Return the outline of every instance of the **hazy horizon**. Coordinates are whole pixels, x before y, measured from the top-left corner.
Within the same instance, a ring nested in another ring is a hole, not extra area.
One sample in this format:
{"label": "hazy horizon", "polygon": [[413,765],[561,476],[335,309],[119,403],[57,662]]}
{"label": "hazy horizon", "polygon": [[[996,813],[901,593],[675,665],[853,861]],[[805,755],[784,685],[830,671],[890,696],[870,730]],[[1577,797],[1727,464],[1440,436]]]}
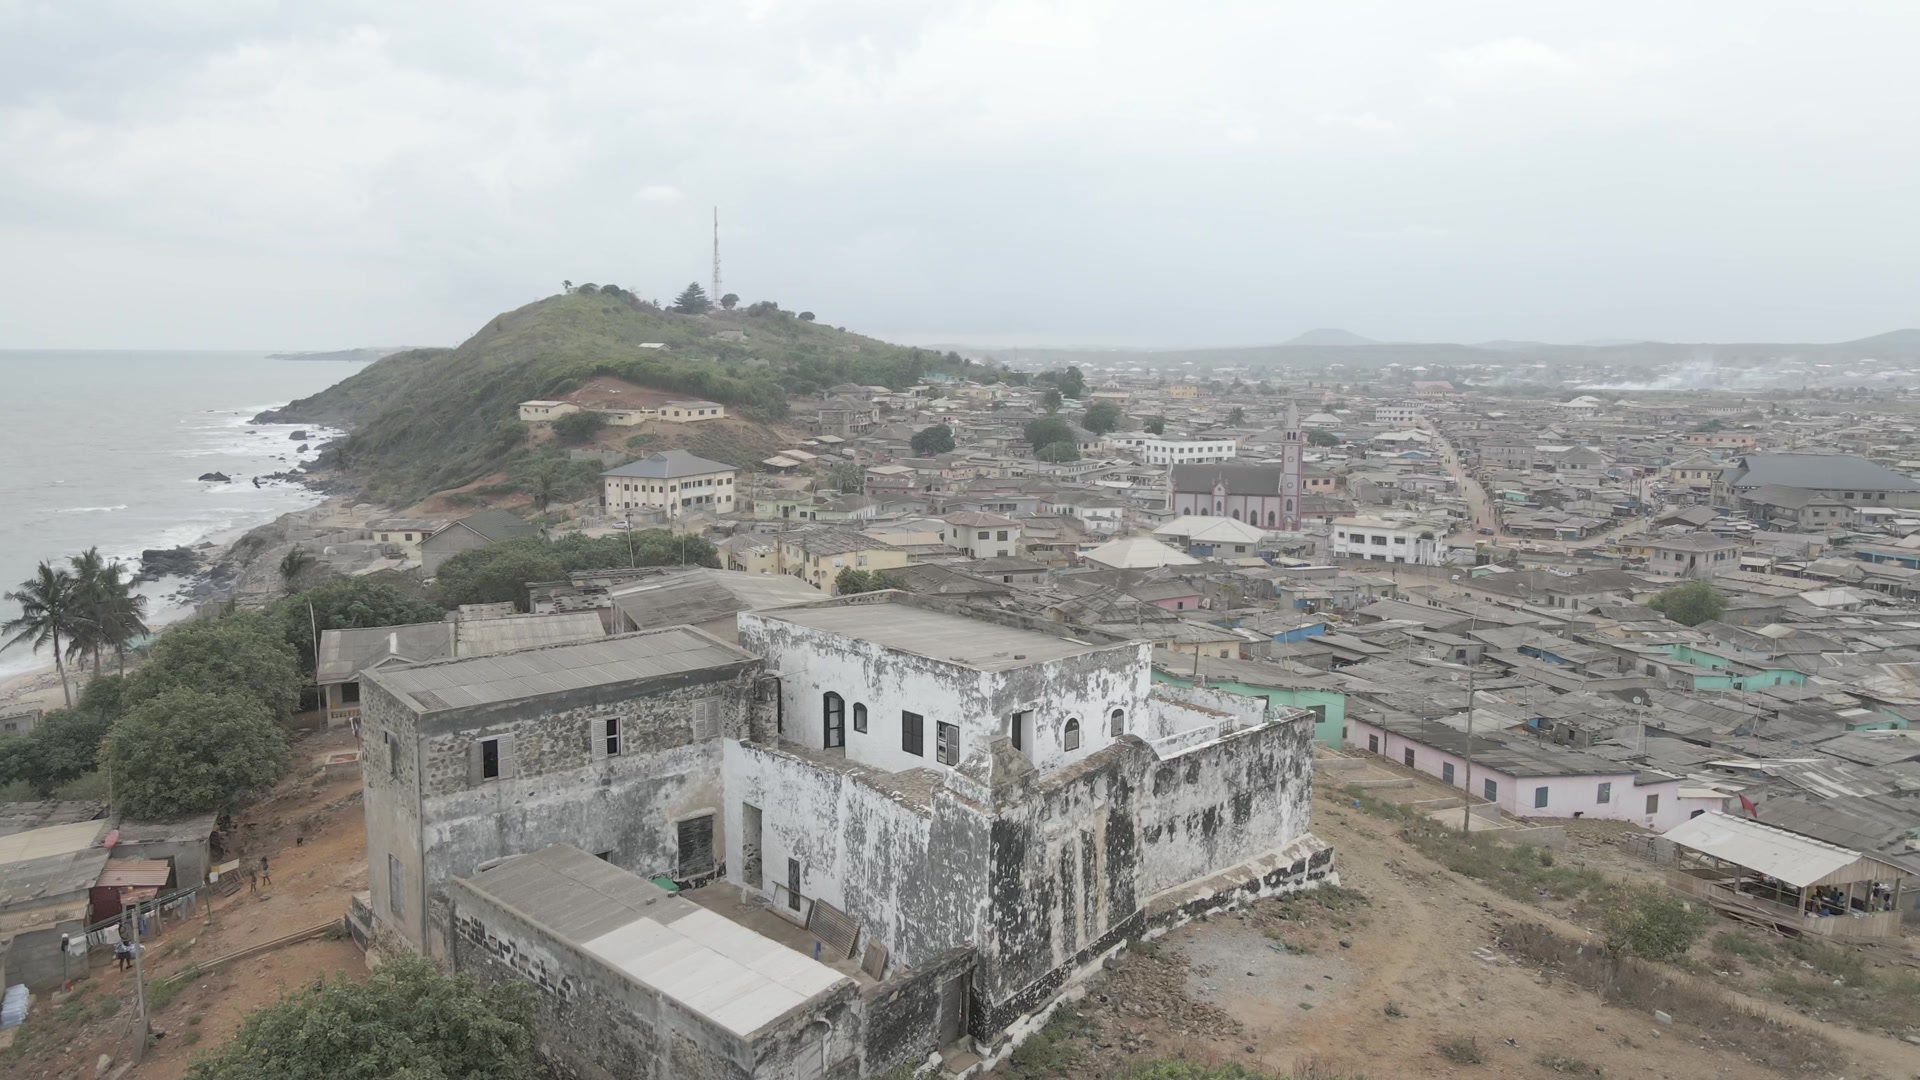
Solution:
{"label": "hazy horizon", "polygon": [[1876,2],[1835,11],[1778,3],[1627,4],[1569,9],[1505,0],[1459,8],[1381,2],[1323,5],[1226,0],[1174,9],[1126,0],[980,0],[928,10],[874,0],[734,0],[674,10],[574,3],[264,5],[238,0],[168,8],[113,0],[101,5],[0,5],[0,348],[324,350],[397,342],[456,344],[493,315],[557,291],[561,280],[612,282],[659,300],[710,274],[713,206],[721,208],[724,288],[889,340],[1039,348],[1203,348],[1274,344],[1321,326],[1394,342],[1844,342],[1920,324],[1920,227],[1906,205],[1920,168],[1904,109],[1920,82],[1906,54],[1920,8]]}

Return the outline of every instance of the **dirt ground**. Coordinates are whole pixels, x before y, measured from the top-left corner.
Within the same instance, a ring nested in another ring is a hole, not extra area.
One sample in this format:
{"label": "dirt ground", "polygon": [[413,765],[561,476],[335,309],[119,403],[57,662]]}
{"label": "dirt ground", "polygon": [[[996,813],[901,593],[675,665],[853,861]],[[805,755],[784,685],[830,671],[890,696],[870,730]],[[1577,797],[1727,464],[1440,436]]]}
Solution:
{"label": "dirt ground", "polygon": [[[256,861],[264,853],[270,860],[271,884],[216,900],[210,926],[202,918],[169,927],[151,942],[144,956],[148,984],[191,966],[343,917],[352,893],[365,889],[365,837],[358,772],[323,778],[308,763],[324,751],[353,748],[352,735],[342,732],[299,739],[295,747],[302,765],[268,798],[237,815],[228,857]],[[164,1033],[129,1076],[143,1080],[174,1080],[184,1074],[195,1056],[226,1041],[250,1012],[320,978],[365,978],[365,960],[350,938],[322,937],[281,947],[225,964],[192,981],[150,1012],[153,1028]],[[95,952],[89,979],[77,981],[74,994],[40,998],[12,1056],[0,1055],[0,1074],[12,1080],[59,1080],[90,1076],[102,1052],[124,1061],[132,1049],[136,1013],[132,972],[119,972],[109,953]]]}
{"label": "dirt ground", "polygon": [[[1018,1080],[1055,1076],[1094,1080],[1144,1060],[1172,1057],[1315,1077],[1476,1077],[1530,1080],[1569,1076],[1702,1080],[1776,1075],[1677,1016],[1673,1025],[1602,1003],[1595,994],[1508,957],[1498,947],[1499,928],[1518,919],[1544,922],[1577,941],[1593,932],[1572,912],[1522,903],[1439,867],[1398,837],[1398,824],[1357,810],[1329,784],[1317,796],[1313,832],[1334,845],[1343,888],[1322,901],[1304,897],[1262,902],[1252,910],[1193,924],[1121,955],[1095,980],[1062,1028],[1075,1036],[1062,1047],[1043,1044],[997,1073]],[[1831,1075],[1856,1080],[1906,1080],[1920,1076],[1920,1049],[1887,1037],[1814,1020],[1777,1007],[1769,1013],[1835,1040],[1847,1061]],[[1655,878],[1654,868],[1621,851],[1614,841],[1622,826],[1581,822],[1560,858],[1614,875]],[[1480,1062],[1450,1060],[1442,1046]],[[1406,797],[1437,797],[1440,791],[1413,790]]]}

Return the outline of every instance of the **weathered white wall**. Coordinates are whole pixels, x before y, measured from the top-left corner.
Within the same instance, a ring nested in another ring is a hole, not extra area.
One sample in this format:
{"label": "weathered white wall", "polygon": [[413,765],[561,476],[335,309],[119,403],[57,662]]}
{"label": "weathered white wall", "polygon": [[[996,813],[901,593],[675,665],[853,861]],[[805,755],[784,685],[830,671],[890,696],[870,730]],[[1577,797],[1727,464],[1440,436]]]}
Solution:
{"label": "weathered white wall", "polygon": [[[936,760],[937,723],[953,723],[960,728],[961,760],[984,747],[990,736],[1008,734],[1014,712],[1031,712],[1023,751],[1042,773],[1073,763],[1111,744],[1107,722],[1113,708],[1124,708],[1130,728],[1145,705],[1151,686],[1150,644],[1130,642],[1086,654],[994,673],[888,649],[883,645],[743,612],[738,617],[742,647],[766,658],[767,670],[780,674],[784,738],[808,748],[824,748],[823,695],[832,690],[846,701],[846,758],[889,771],[939,766]],[[901,712],[910,710],[924,716],[924,757],[902,751]],[[1080,746],[1071,752],[1063,746],[1067,719],[1080,720]],[[855,704],[867,706],[869,731],[860,734],[852,728]]]}
{"label": "weathered white wall", "polygon": [[1267,703],[1266,698],[1220,690],[1203,686],[1183,686],[1162,682],[1154,687],[1153,694],[1155,698],[1187,703],[1233,715],[1240,725],[1249,725],[1261,722],[1266,717]]}
{"label": "weathered white wall", "polygon": [[1312,714],[1301,712],[1289,718],[1235,732],[1165,760],[1153,768],[1138,809],[1141,834],[1141,891],[1143,900],[1163,890],[1204,877],[1284,845],[1309,831],[1311,819],[1312,751]]}
{"label": "weathered white wall", "polygon": [[[926,802],[898,797],[863,780],[855,769],[837,770],[762,747],[725,740],[727,880],[744,889],[744,806],[749,803],[762,811],[762,888],[780,914],[798,921],[806,916],[806,901],[821,899],[849,914],[892,952],[892,961],[909,965],[979,938],[983,928],[986,817],[954,807],[952,797],[936,789]],[[803,902],[798,912],[789,906],[786,887],[788,858],[801,861]]]}

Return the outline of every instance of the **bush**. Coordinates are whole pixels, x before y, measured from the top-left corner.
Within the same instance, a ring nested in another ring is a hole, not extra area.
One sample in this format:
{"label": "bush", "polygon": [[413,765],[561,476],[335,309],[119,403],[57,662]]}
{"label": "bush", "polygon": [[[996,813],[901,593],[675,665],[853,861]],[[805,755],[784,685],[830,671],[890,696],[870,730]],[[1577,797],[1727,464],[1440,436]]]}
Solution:
{"label": "bush", "polygon": [[443,976],[424,959],[404,955],[387,961],[364,983],[334,981],[308,987],[249,1015],[231,1041],[193,1065],[188,1080],[377,1080],[536,1080],[545,1075],[536,1057],[531,995],[522,984],[509,982],[483,986],[468,978]]}
{"label": "bush", "polygon": [[1471,1037],[1456,1036],[1439,1043],[1438,1049],[1442,1056],[1456,1064],[1482,1064],[1484,1060],[1477,1046],[1477,1040]]}
{"label": "bush", "polygon": [[1726,597],[1707,582],[1692,582],[1667,588],[1648,601],[1648,606],[1686,627],[1720,618],[1726,608]]}
{"label": "bush", "polygon": [[120,808],[133,818],[162,820],[229,807],[243,797],[268,788],[287,771],[290,753],[285,731],[259,697],[236,690],[217,691],[175,685],[133,706],[114,725],[105,743]]}
{"label": "bush", "polygon": [[292,647],[305,673],[313,673],[316,625],[319,630],[377,627],[436,621],[445,613],[443,608],[389,580],[384,581],[376,577],[341,577],[282,599],[270,609],[280,623],[285,641]]}
{"label": "bush", "polygon": [[1631,955],[1657,961],[1669,961],[1686,954],[1707,927],[1710,916],[1662,886],[1640,887],[1622,884],[1612,894],[1601,916],[1609,950],[1616,955]]}
{"label": "bush", "polygon": [[606,416],[602,413],[585,409],[563,415],[550,424],[556,438],[565,443],[578,444],[591,441],[606,425]]}
{"label": "bush", "polygon": [[569,572],[632,566],[719,566],[717,549],[702,537],[677,534],[665,529],[649,529],[596,538],[575,534],[551,541],[533,537],[510,540],[459,553],[446,561],[436,574],[433,596],[446,609],[473,603],[511,602],[525,609],[527,583],[563,579]]}
{"label": "bush", "polygon": [[956,445],[952,429],[946,425],[936,425],[922,430],[914,434],[911,440],[911,449],[916,456],[932,456],[953,451]]}

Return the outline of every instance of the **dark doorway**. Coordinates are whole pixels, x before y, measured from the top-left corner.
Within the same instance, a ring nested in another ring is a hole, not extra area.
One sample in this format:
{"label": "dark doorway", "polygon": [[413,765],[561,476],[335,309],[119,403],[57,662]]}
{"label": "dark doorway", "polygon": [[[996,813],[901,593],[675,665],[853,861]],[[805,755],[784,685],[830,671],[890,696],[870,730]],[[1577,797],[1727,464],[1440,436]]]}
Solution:
{"label": "dark doorway", "polygon": [[711,873],[715,866],[713,846],[713,816],[709,814],[677,822],[678,870],[679,878],[692,878]]}

